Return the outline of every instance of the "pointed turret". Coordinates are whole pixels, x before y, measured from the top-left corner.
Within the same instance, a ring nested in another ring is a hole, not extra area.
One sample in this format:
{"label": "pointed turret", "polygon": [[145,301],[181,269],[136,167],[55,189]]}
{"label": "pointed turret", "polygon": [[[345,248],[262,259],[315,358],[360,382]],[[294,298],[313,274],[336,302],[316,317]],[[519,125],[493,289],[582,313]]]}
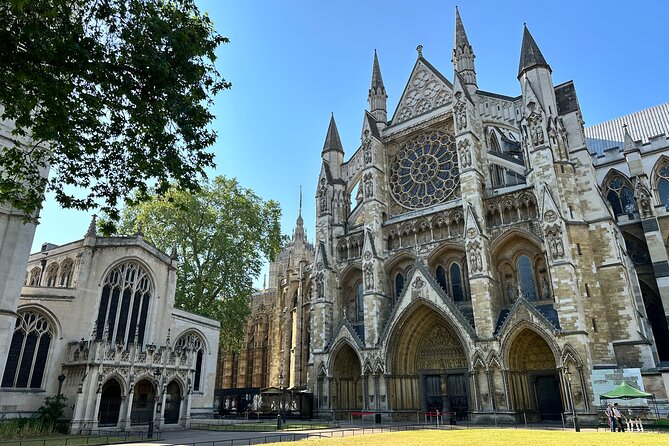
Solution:
{"label": "pointed turret", "polygon": [[323,168],[330,174],[331,178],[328,178],[328,183],[336,179],[340,179],[341,175],[341,165],[343,162],[344,152],[333,113],[331,117],[325,141],[322,152],[322,158],[324,162]]}
{"label": "pointed turret", "polygon": [[374,52],[373,70],[370,89],[368,95],[368,100],[371,114],[373,115],[376,121],[386,123],[387,119],[387,96],[381,73],[376,50]]}
{"label": "pointed turret", "polygon": [[551,71],[551,69],[538,47],[526,25],[524,23],[524,30],[519,64],[518,79],[525,71],[535,67],[543,67]]}
{"label": "pointed turret", "polygon": [[343,152],[343,147],[339,135],[333,113],[331,117],[322,153],[325,154],[330,151],[334,151]]}
{"label": "pointed turret", "polygon": [[472,47],[469,42],[457,6],[456,7],[455,39],[452,60],[456,72],[462,76],[468,88],[477,89],[477,85],[475,67],[474,61],[475,57]]}

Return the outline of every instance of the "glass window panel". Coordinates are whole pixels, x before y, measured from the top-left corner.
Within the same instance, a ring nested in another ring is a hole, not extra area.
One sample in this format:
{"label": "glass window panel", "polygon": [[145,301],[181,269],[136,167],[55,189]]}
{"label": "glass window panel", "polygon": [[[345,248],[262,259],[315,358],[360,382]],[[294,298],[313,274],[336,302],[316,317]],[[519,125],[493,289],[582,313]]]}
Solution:
{"label": "glass window panel", "polygon": [[536,287],[533,269],[529,257],[524,255],[519,257],[518,262],[518,272],[522,290],[525,298],[531,301],[536,301]]}

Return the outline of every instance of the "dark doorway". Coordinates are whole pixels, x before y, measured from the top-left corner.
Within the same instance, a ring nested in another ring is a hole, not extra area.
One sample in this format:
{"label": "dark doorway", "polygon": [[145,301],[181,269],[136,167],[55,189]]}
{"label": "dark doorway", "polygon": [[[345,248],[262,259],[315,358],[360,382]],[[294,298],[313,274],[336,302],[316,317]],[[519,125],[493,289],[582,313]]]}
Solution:
{"label": "dark doorway", "polygon": [[447,382],[448,410],[454,414],[456,419],[463,420],[468,418],[467,378],[466,378],[465,374],[449,374],[447,377]]}
{"label": "dark doorway", "polygon": [[119,383],[114,379],[110,379],[103,387],[100,401],[100,405],[98,413],[98,426],[103,427],[116,426],[118,422],[121,403],[121,389]]}
{"label": "dark doorway", "polygon": [[154,406],[155,400],[154,387],[153,383],[146,379],[142,379],[135,386],[132,404],[131,417],[131,425],[147,425],[154,417]]}
{"label": "dark doorway", "polygon": [[181,400],[181,392],[178,384],[174,380],[168,384],[167,388],[167,392],[164,415],[164,419],[166,424],[176,424],[179,420]]}
{"label": "dark doorway", "polygon": [[542,420],[560,420],[562,412],[562,404],[560,396],[560,391],[557,379],[555,375],[544,375],[535,377],[535,390],[537,402],[537,408]]}
{"label": "dark doorway", "polygon": [[443,411],[443,400],[441,388],[441,376],[437,374],[438,375],[426,375],[425,378],[426,409],[429,411],[436,410]]}

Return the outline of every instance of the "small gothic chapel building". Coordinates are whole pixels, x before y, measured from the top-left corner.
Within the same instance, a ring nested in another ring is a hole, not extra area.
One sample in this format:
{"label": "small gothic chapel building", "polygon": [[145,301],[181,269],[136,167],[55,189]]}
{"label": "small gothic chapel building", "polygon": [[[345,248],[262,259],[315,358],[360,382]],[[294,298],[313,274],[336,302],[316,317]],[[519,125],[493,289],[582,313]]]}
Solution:
{"label": "small gothic chapel building", "polygon": [[96,236],[94,219],[84,238],[61,246],[44,244],[41,251],[30,255],[13,328],[8,334],[10,341],[0,389],[0,409],[5,416],[27,416],[44,403],[44,397],[61,393],[66,396],[72,433],[78,433],[103,428],[133,430],[152,421],[161,429],[188,427],[193,416],[211,416],[213,412],[214,383],[220,326],[219,322],[174,308],[174,299],[178,261],[145,242],[142,236],[105,238]]}
{"label": "small gothic chapel building", "polygon": [[[528,29],[524,29],[518,74],[521,96],[513,97],[482,91],[478,87],[472,47],[456,9],[452,78],[447,78],[428,61],[418,46],[418,58],[393,115],[387,116],[387,97],[376,53],[369,96],[370,112],[364,112],[360,144],[347,161],[333,116],[329,122],[316,194],[315,258],[309,282],[309,329],[308,387],[314,394],[316,412],[321,416],[345,416],[352,411],[375,411],[396,419],[415,419],[417,411],[441,410],[472,419],[557,420],[574,409],[582,418],[595,420],[599,395],[629,377],[664,400],[669,382],[667,329],[669,295],[666,291],[667,253],[658,219],[668,214],[657,193],[669,196],[669,185],[652,186],[639,158],[645,149],[632,142],[624,156],[609,156],[622,166],[623,174],[611,174],[607,197],[600,187],[607,160],[597,158],[597,171],[586,143],[582,115],[572,81],[554,85],[550,67]],[[649,285],[640,288],[634,259],[627,255],[634,246],[651,250],[643,264]],[[635,237],[623,237],[623,223],[634,223]],[[653,144],[668,151],[665,136]],[[652,315],[645,309],[651,296],[653,300]],[[657,178],[669,178],[662,169]]]}

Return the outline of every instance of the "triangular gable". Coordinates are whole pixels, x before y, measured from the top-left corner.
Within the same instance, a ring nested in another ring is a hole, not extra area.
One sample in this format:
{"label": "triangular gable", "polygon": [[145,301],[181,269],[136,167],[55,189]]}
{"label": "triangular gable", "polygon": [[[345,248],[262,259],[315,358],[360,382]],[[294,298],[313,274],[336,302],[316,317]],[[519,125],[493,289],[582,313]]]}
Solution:
{"label": "triangular gable", "polygon": [[381,140],[381,136],[378,129],[375,119],[369,112],[365,111],[365,117],[363,123],[363,135],[365,129],[369,128],[372,136],[378,140]]}
{"label": "triangular gable", "polygon": [[427,61],[423,57],[419,57],[416,62],[391,121],[391,125],[406,121],[452,101],[452,84]]}
{"label": "triangular gable", "polygon": [[534,307],[534,305],[521,296],[519,296],[510,310],[500,327],[496,330],[495,335],[501,337],[513,327],[514,327],[522,320],[533,322],[543,328],[546,332],[551,333],[559,330],[540,312]]}
{"label": "triangular gable", "polygon": [[546,183],[543,183],[542,197],[541,218],[547,223],[551,223],[558,219],[563,219],[560,210],[551,193]]}
{"label": "triangular gable", "polygon": [[327,258],[327,254],[324,242],[323,241],[319,241],[318,247],[316,253],[315,260],[315,264],[318,265],[319,263],[326,269],[330,269],[330,266]]}
{"label": "triangular gable", "polygon": [[[458,307],[453,301],[443,290],[429,272],[421,261],[417,260],[412,268],[407,275],[408,279],[402,292],[389,317],[382,334],[379,338],[379,345],[386,340],[392,329],[397,323],[407,308],[415,301],[421,299],[432,304],[441,310],[453,319],[458,321],[460,327],[465,330],[471,339],[477,338],[476,332],[470,323]],[[457,326],[452,327],[459,331]]]}
{"label": "triangular gable", "polygon": [[343,319],[335,329],[334,332],[336,334],[327,345],[324,350],[328,351],[334,346],[338,344],[340,340],[344,339],[348,341],[351,345],[356,345],[360,350],[364,347],[362,341],[357,334],[347,319]]}

